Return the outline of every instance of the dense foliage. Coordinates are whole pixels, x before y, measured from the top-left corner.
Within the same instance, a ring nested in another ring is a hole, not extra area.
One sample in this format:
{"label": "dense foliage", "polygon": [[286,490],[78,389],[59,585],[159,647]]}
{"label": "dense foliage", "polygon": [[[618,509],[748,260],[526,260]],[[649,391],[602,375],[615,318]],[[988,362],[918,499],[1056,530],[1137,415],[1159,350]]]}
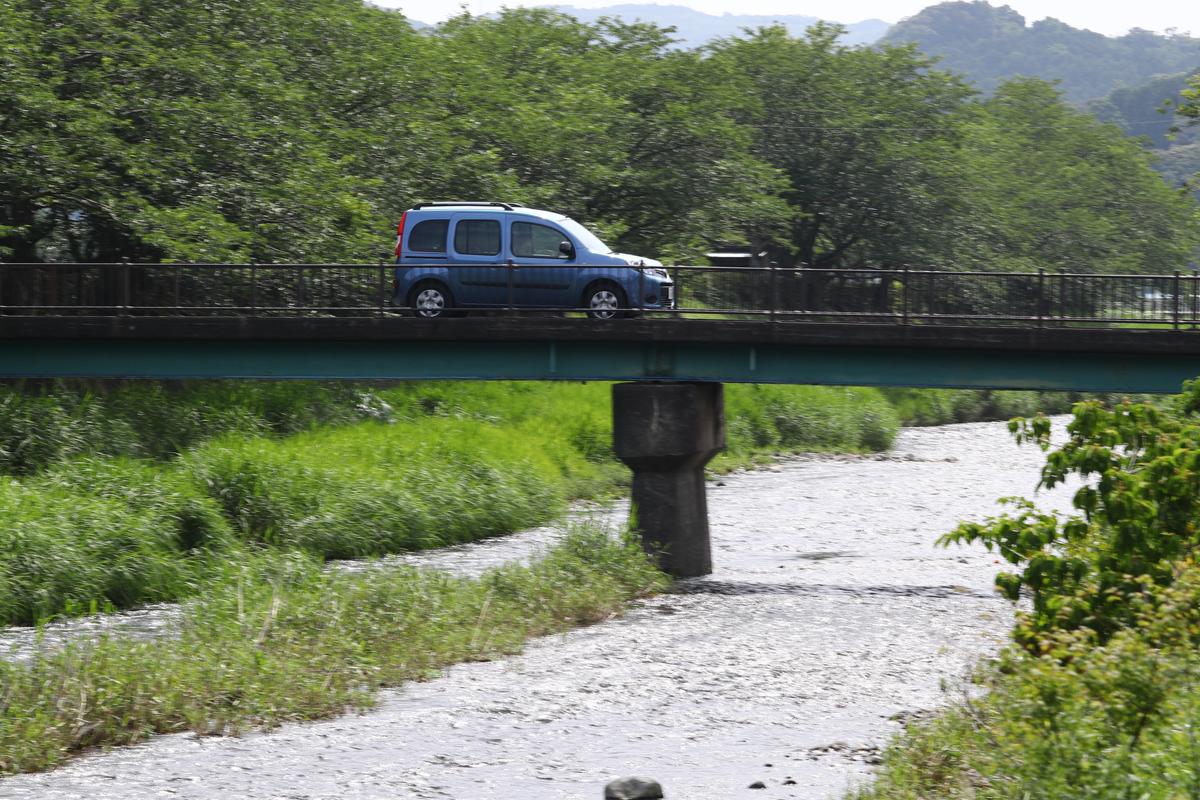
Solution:
{"label": "dense foliage", "polygon": [[[1041,637],[1048,631],[1085,629],[1101,643],[1129,624],[1156,600],[1158,589],[1171,585],[1179,575],[1181,562],[1191,557],[1200,543],[1200,422],[1200,381],[1187,384],[1176,409],[1163,410],[1151,403],[1126,401],[1110,408],[1098,401],[1077,403],[1066,442],[1049,453],[1040,484],[1049,488],[1077,479],[1082,482],[1072,501],[1078,515],[1067,519],[1039,512],[1029,501],[1014,501],[1018,512],[982,523],[966,523],[942,540],[946,542],[981,541],[1022,571],[998,575],[997,586],[1014,602],[1025,590],[1032,599],[1032,612],[1022,615],[1016,638],[1035,652],[1046,648]],[[1032,441],[1049,450],[1052,425],[1045,416],[1010,423],[1020,441]]]}
{"label": "dense foliage", "polygon": [[897,800],[1036,798],[1179,798],[1199,796],[1200,782],[1196,724],[1200,714],[1200,568],[1195,557],[1200,538],[1200,383],[1189,383],[1174,404],[1084,402],[1077,405],[1065,440],[1050,448],[1051,423],[1043,417],[1013,423],[1017,437],[1049,449],[1041,483],[1050,487],[1074,479],[1076,515],[1066,518],[1040,512],[1028,501],[1016,501],[1016,511],[982,524],[966,524],[945,538],[945,542],[982,541],[1015,568],[997,578],[998,587],[1010,598],[1027,597],[1031,605],[1018,613],[1014,645],[977,676],[987,695],[971,692],[939,718],[910,730],[888,753],[880,780],[858,797]]}
{"label": "dense foliage", "polygon": [[1075,104],[1107,96],[1113,89],[1143,85],[1155,76],[1186,72],[1200,66],[1200,39],[1175,34],[1161,35],[1137,28],[1120,37],[1109,37],[1090,31],[1075,28],[1051,17],[1029,25],[1022,15],[1007,5],[994,6],[985,0],[972,0],[965,2],[944,2],[927,8],[892,27],[884,37],[883,42],[918,44],[924,53],[939,57],[947,68],[963,74],[985,92],[990,92],[1009,79],[1020,76],[1060,81],[1066,98]]}
{"label": "dense foliage", "polygon": [[[668,31],[647,24],[602,20],[587,24],[550,10],[508,10],[491,19],[461,15],[435,28],[415,30],[403,16],[352,0],[208,0],[0,1],[0,258],[7,260],[373,261],[387,248],[396,217],[415,201],[446,198],[505,199],[564,211],[590,224],[617,249],[677,260],[695,259],[716,241],[750,241],[781,263],[824,266],[1042,268],[1102,271],[1181,268],[1195,236],[1191,203],[1152,179],[1147,159],[1113,127],[1088,124],[1043,84],[1017,83],[1003,102],[985,101],[911,47],[851,48],[838,28],[818,26],[796,39],[780,27],[758,29],[696,51],[676,48]],[[1044,231],[1062,223],[1070,232],[1043,248]],[[1020,172],[1004,161],[1019,154]]]}

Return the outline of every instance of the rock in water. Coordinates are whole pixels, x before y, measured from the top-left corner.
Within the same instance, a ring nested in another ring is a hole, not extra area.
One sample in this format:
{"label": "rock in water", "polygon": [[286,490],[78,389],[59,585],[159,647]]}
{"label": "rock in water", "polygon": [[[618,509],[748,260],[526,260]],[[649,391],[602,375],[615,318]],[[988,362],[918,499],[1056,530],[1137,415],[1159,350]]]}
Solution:
{"label": "rock in water", "polygon": [[661,785],[656,781],[652,779],[636,777],[628,777],[615,780],[606,785],[604,793],[605,800],[659,800],[664,797]]}
{"label": "rock in water", "polygon": [[767,788],[765,783],[762,781],[755,781],[748,786],[748,788],[753,789],[763,789]]}

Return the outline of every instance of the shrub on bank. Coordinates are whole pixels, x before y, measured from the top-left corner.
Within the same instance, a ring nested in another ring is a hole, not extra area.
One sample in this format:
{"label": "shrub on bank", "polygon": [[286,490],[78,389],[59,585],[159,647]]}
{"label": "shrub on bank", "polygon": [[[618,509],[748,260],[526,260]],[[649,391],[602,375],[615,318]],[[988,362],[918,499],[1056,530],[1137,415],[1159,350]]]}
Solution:
{"label": "shrub on bank", "polygon": [[982,421],[999,420],[1030,416],[1037,413],[1058,414],[1070,412],[1073,403],[1084,398],[1079,393],[993,390],[913,388],[885,388],[880,390],[907,426],[925,426]]}
{"label": "shrub on bank", "polygon": [[754,385],[727,386],[726,408],[730,452],[735,455],[746,454],[757,448],[780,449],[792,451],[826,451],[837,450],[853,452],[884,450],[891,446],[899,427],[899,420],[895,412],[877,390],[866,388]]}
{"label": "shrub on bank", "polygon": [[0,478],[0,583],[0,622],[28,624],[62,613],[78,613],[110,607],[125,607],[179,597],[193,592],[197,566],[178,549],[178,532],[153,511],[136,509],[124,502],[87,495],[51,485],[26,486],[10,478]]}
{"label": "shrub on bank", "polygon": [[[1194,382],[1174,404],[1121,402],[1110,409],[1096,401],[1077,404],[1066,442],[1049,452],[1041,484],[1054,487],[1071,476],[1083,484],[1072,499],[1077,515],[1066,519],[1039,512],[1025,501],[1013,512],[980,524],[965,523],[943,541],[982,542],[1008,562],[1013,570],[997,576],[997,587],[1011,599],[1028,598],[1029,607],[1019,612],[1012,646],[979,678],[990,693],[976,700],[959,702],[932,722],[913,729],[892,748],[877,784],[855,796],[865,800],[1034,797],[1055,800],[1080,798],[1176,798],[1200,796],[1200,691],[1200,568],[1195,555],[1200,546],[1200,481],[1200,382]],[[1048,419],[1041,417],[1011,425],[1018,438],[1050,449]]]}
{"label": "shrub on bank", "polygon": [[122,503],[133,511],[151,513],[174,549],[180,552],[223,549],[234,541],[232,528],[217,502],[188,473],[173,467],[135,459],[85,457],[58,464],[25,483],[31,488],[45,487]]}
{"label": "shrub on bank", "polygon": [[221,733],[331,716],[371,705],[375,689],[429,676],[430,672],[459,661],[488,659],[518,651],[525,640],[619,614],[630,599],[663,589],[666,582],[634,542],[616,539],[601,531],[580,529],[531,566],[512,565],[490,571],[477,580],[453,578],[442,572],[400,569],[353,575],[323,572],[315,559],[276,553],[230,563],[209,584],[187,616],[178,638],[141,641],[114,639],[76,643],[21,664],[0,663],[4,707],[0,717],[0,773],[47,769],[88,746],[131,743],[157,733],[193,730],[202,733]]}

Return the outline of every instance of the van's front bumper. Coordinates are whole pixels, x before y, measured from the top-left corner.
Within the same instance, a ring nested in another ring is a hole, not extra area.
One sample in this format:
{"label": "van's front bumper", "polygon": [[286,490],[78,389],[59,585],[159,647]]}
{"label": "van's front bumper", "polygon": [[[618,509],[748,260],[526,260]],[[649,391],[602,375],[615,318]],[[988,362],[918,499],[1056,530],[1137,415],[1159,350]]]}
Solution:
{"label": "van's front bumper", "polygon": [[675,284],[665,281],[654,284],[647,283],[643,288],[643,296],[638,304],[640,308],[651,310],[672,310],[676,308]]}

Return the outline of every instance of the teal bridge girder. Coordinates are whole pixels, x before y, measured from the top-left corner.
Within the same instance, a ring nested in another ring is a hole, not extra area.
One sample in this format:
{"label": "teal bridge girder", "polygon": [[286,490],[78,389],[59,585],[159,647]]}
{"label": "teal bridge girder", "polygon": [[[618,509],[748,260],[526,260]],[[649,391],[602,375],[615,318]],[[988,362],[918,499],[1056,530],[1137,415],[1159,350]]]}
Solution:
{"label": "teal bridge girder", "polygon": [[1200,375],[1200,331],[1172,329],[918,325],[782,322],[663,318],[600,320],[499,315],[428,321],[391,315],[354,317],[117,317],[0,317],[0,378],[459,380],[686,381],[1163,393],[1178,392],[1183,381]]}

